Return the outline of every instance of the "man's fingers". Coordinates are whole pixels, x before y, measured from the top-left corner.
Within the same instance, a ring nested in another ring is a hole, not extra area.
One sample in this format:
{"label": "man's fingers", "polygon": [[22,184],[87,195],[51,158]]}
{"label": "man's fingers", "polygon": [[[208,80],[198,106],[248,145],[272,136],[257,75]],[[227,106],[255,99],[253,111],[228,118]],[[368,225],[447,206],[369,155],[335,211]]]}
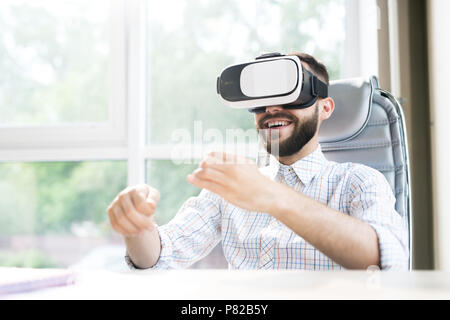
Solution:
{"label": "man's fingers", "polygon": [[210,167],[215,169],[221,171],[225,172],[235,165],[242,165],[255,164],[252,160],[245,157],[240,156],[221,152],[211,152],[206,155],[204,159],[200,162],[199,167],[204,168]]}
{"label": "man's fingers", "polygon": [[121,226],[117,220],[117,218],[112,207],[108,210],[108,214],[111,224],[112,228],[117,232],[123,235],[129,235],[125,229]]}
{"label": "man's fingers", "polygon": [[125,214],[128,219],[138,230],[147,229],[151,226],[151,221],[147,218],[139,213],[136,209],[131,199],[131,197],[129,193],[125,194],[120,197],[122,206]]}
{"label": "man's fingers", "polygon": [[148,185],[144,184],[133,187],[131,191],[134,191],[138,193],[143,199],[147,199],[149,198],[153,199],[155,203],[158,203],[160,198],[160,194],[158,190]]}
{"label": "man's fingers", "polygon": [[159,202],[160,198],[160,194],[158,190],[154,188],[150,187],[149,188],[149,194],[147,195],[147,199],[151,199],[156,205]]}
{"label": "man's fingers", "polygon": [[133,190],[130,192],[130,196],[135,208],[138,212],[143,214],[147,216],[149,216],[153,214],[156,207],[156,205],[155,204],[149,205],[149,204],[146,200],[147,198],[143,196],[143,194],[138,192],[137,190]]}
{"label": "man's fingers", "polygon": [[223,173],[223,172],[210,167],[205,167],[207,168],[198,168],[191,174],[201,180],[206,180],[219,184],[223,186],[226,186],[229,181],[229,180],[228,176]]}
{"label": "man's fingers", "polygon": [[132,187],[128,187],[118,194],[109,206],[107,210],[110,222],[114,230],[124,236],[136,236],[147,230],[152,231],[156,227],[151,217],[155,210],[160,196],[158,190],[154,189],[147,185],[144,184]]}
{"label": "man's fingers", "polygon": [[193,174],[189,174],[187,177],[187,181],[192,184],[200,188],[209,190],[219,195],[223,195],[225,191],[223,186],[217,183],[208,180],[204,180],[197,177]]}
{"label": "man's fingers", "polygon": [[148,185],[144,184],[140,184],[132,188],[132,190],[136,191],[138,193],[144,198],[146,198],[148,196],[150,188]]}
{"label": "man's fingers", "polygon": [[139,232],[139,229],[130,222],[127,217],[125,213],[119,203],[113,207],[113,212],[115,216],[118,225],[125,231],[125,235],[136,234]]}

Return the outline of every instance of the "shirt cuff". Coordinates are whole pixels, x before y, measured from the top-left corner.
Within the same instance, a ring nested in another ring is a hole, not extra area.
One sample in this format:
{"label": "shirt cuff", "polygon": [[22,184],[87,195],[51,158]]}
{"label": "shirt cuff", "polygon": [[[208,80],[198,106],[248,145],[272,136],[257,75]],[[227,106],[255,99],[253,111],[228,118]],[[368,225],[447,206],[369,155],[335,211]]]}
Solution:
{"label": "shirt cuff", "polygon": [[[156,264],[149,268],[144,269],[146,270],[151,269],[169,269],[171,257],[172,257],[172,243],[169,237],[162,227],[158,226],[157,225],[157,229],[159,234],[161,244],[161,248],[160,255]],[[144,270],[136,266],[133,262],[129,256],[127,251],[124,258],[126,263],[131,270]]]}
{"label": "shirt cuff", "polygon": [[409,271],[409,250],[406,243],[400,239],[392,232],[387,228],[381,225],[371,224],[372,228],[376,231],[378,238],[379,249],[380,255],[380,265],[382,270],[399,271]]}
{"label": "shirt cuff", "polygon": [[161,249],[159,258],[155,265],[150,269],[169,269],[171,264],[172,256],[173,249],[172,242],[166,231],[164,226],[157,226],[157,229],[159,234],[161,245]]}

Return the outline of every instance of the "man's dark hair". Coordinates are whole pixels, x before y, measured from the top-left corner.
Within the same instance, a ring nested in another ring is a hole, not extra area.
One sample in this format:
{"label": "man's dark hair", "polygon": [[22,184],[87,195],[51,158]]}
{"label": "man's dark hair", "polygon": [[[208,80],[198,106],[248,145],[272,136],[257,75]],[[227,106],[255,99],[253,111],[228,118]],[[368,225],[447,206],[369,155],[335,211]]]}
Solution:
{"label": "man's dark hair", "polygon": [[312,56],[308,54],[300,52],[295,52],[295,51],[288,54],[290,55],[294,55],[298,57],[301,61],[305,63],[309,66],[311,70],[317,77],[328,85],[329,85],[329,75],[327,69],[324,64],[317,60]]}

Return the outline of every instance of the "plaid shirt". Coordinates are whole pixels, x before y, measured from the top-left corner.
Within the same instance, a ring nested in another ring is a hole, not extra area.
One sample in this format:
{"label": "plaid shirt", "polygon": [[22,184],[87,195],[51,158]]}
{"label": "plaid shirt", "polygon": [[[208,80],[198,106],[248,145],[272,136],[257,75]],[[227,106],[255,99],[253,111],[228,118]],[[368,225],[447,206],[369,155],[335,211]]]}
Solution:
{"label": "plaid shirt", "polygon": [[[162,246],[160,257],[154,268],[186,268],[207,255],[220,241],[230,268],[235,269],[294,269],[317,270],[335,270],[344,269],[268,213],[247,211],[235,206],[210,191],[202,190],[200,194],[187,200],[169,223],[158,227]],[[408,231],[404,220],[395,210],[395,200],[390,186],[383,175],[374,169],[359,164],[349,163],[337,163],[326,160],[319,146],[314,152],[290,166],[284,165],[273,159],[270,165],[260,170],[263,174],[339,211],[364,221],[374,228],[378,236],[382,269],[401,270],[408,270],[409,257],[408,246]],[[132,263],[128,258],[127,263],[132,267]]]}

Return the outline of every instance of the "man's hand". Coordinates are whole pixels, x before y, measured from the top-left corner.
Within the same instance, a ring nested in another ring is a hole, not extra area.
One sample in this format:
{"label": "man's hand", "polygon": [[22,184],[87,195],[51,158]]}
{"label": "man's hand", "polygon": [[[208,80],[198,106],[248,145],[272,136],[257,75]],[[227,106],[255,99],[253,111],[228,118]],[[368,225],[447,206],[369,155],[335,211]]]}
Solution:
{"label": "man's hand", "polygon": [[110,222],[114,230],[125,237],[133,237],[141,235],[146,231],[152,231],[155,229],[155,225],[153,221],[153,215],[160,197],[159,191],[146,185],[137,185],[139,186],[129,187],[120,192],[109,206],[107,210]]}
{"label": "man's hand", "polygon": [[242,157],[219,152],[211,152],[203,159],[195,171],[187,177],[188,182],[198,187],[207,189],[219,195],[227,201],[237,206],[252,211],[269,212],[276,192],[282,185],[271,180],[260,173],[257,166],[252,160]]}

